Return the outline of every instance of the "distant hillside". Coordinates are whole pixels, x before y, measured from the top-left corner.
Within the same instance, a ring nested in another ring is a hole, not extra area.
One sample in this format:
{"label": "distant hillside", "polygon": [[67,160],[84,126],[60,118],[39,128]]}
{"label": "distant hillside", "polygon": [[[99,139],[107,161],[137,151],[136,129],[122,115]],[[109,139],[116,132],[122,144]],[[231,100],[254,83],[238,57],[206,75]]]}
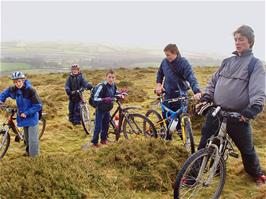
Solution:
{"label": "distant hillside", "polygon": [[[72,63],[78,63],[85,68],[103,68],[133,67],[150,67],[148,66],[158,67],[163,57],[162,49],[127,48],[108,45],[88,43],[73,43],[51,42],[36,42],[32,43],[12,42],[1,42],[1,48],[2,52],[1,57],[1,71],[4,72],[12,70],[15,65],[17,70],[20,65],[22,70],[31,69],[41,69],[51,71],[51,70],[62,71],[67,70]],[[188,58],[192,65],[216,66],[220,64],[221,58],[215,56],[197,53],[182,52],[182,55]]]}

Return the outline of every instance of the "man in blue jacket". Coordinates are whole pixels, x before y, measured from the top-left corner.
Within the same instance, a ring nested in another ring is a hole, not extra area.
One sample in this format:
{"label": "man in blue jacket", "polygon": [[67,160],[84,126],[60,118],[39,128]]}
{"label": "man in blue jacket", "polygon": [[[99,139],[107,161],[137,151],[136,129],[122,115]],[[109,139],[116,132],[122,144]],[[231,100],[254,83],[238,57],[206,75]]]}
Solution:
{"label": "man in blue jacket", "polygon": [[[188,81],[195,95],[194,96],[195,99],[198,100],[201,98],[201,92],[196,78],[193,72],[192,67],[189,63],[185,58],[181,56],[176,44],[168,44],[164,49],[166,57],[162,62],[159,69],[157,73],[157,85],[155,90],[158,95],[165,91],[165,99],[169,99],[178,97],[187,93],[189,86]],[[180,103],[172,103],[171,104],[165,103],[167,107],[174,111],[178,110],[180,107]],[[171,139],[171,135],[167,135],[167,139]],[[181,127],[176,127],[179,128]]]}
{"label": "man in blue jacket", "polygon": [[17,116],[17,123],[18,127],[24,127],[24,133],[26,144],[26,155],[33,157],[37,156],[39,153],[39,140],[38,131],[39,111],[43,108],[39,97],[36,92],[36,90],[32,87],[30,83],[22,72],[15,72],[10,76],[14,83],[14,85],[4,90],[0,95],[0,103],[4,103],[7,98],[11,98],[16,100],[17,108],[18,109]]}
{"label": "man in blue jacket", "polygon": [[69,107],[68,105],[69,113],[69,120],[73,125],[77,125],[80,124],[81,119],[80,116],[80,107],[79,109],[80,104],[80,100],[81,100],[79,95],[76,91],[82,88],[87,88],[85,89],[91,90],[92,89],[92,85],[88,83],[82,75],[81,71],[80,70],[80,66],[77,64],[73,64],[71,67],[71,72],[67,79],[65,86],[65,88],[66,92],[69,97]]}

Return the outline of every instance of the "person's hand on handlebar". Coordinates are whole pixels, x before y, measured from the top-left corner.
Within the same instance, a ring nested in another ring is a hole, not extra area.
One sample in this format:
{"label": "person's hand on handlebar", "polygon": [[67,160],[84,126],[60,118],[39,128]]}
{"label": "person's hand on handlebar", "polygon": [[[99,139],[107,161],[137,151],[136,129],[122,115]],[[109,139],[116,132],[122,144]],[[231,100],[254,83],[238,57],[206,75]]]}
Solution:
{"label": "person's hand on handlebar", "polygon": [[242,117],[238,120],[241,122],[248,122],[250,119],[243,116],[240,116]]}
{"label": "person's hand on handlebar", "polygon": [[117,92],[122,95],[127,95],[128,91],[127,89],[122,89]]}
{"label": "person's hand on handlebar", "polygon": [[109,104],[113,102],[113,98],[109,97],[106,97],[102,99],[103,102],[107,104]]}
{"label": "person's hand on handlebar", "polygon": [[201,97],[202,97],[202,93],[200,92],[195,94],[194,93],[193,99],[197,100],[195,101],[200,101]]}
{"label": "person's hand on handlebar", "polygon": [[162,93],[164,89],[162,84],[158,83],[155,89],[155,93],[158,95],[162,94]]}

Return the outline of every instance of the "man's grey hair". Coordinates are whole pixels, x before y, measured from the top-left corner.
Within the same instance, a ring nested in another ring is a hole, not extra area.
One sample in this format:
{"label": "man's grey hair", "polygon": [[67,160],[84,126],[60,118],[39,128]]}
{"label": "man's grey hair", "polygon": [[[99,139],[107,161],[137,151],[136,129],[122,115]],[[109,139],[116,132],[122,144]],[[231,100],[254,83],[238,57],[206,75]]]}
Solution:
{"label": "man's grey hair", "polygon": [[251,27],[246,25],[244,25],[240,26],[236,31],[235,30],[233,34],[234,36],[239,33],[240,34],[248,39],[250,46],[250,48],[252,48],[254,44],[255,38],[254,32],[252,28]]}

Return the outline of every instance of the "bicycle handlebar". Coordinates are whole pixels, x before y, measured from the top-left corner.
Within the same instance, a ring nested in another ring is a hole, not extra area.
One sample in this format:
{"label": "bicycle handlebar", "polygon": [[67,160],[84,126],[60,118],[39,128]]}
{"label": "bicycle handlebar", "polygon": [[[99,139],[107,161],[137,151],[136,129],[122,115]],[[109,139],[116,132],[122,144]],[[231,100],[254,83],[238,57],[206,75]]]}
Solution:
{"label": "bicycle handlebar", "polygon": [[127,97],[128,95],[128,93],[126,92],[121,92],[123,93],[119,93],[115,95],[114,100],[115,102],[115,100],[124,99],[126,95]]}
{"label": "bicycle handlebar", "polygon": [[[236,112],[232,112],[224,110],[219,106],[218,105],[212,113],[212,116],[215,117],[219,114],[220,115],[223,117],[227,117],[231,118],[240,119],[242,118],[242,115],[240,113]],[[247,119],[246,117],[247,121],[249,121],[248,117]]]}
{"label": "bicycle handlebar", "polygon": [[15,108],[10,107],[4,104],[0,104],[0,109],[4,110],[9,113],[13,113],[17,112],[17,109]]}

